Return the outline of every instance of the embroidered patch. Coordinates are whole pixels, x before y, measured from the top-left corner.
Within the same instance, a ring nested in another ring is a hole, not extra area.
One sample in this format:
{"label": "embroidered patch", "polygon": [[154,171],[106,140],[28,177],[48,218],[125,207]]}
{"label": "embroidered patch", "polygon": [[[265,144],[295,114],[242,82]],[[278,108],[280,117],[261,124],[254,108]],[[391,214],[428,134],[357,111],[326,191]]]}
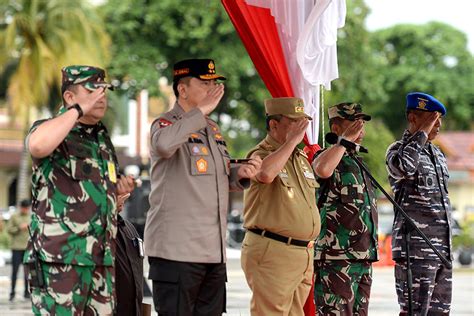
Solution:
{"label": "embroidered patch", "polygon": [[159,124],[160,128],[162,128],[172,125],[172,122],[169,121],[165,119],[161,118],[159,120]]}
{"label": "embroidered patch", "polygon": [[200,158],[200,159],[196,161],[197,172],[198,171],[200,173],[207,173],[208,163],[204,158]]}

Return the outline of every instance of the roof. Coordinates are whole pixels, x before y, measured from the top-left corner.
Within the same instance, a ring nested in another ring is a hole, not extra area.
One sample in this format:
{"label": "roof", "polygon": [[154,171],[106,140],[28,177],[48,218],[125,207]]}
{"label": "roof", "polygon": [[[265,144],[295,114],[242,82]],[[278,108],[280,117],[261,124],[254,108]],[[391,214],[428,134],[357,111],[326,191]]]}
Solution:
{"label": "roof", "polygon": [[6,140],[0,139],[0,167],[15,168],[19,166],[20,161],[21,153],[23,149],[23,140]]}
{"label": "roof", "polygon": [[439,146],[446,156],[447,157],[448,167],[451,170],[470,171],[472,177],[474,174],[474,132],[469,132],[459,131],[457,132],[443,132],[435,139],[434,143]]}

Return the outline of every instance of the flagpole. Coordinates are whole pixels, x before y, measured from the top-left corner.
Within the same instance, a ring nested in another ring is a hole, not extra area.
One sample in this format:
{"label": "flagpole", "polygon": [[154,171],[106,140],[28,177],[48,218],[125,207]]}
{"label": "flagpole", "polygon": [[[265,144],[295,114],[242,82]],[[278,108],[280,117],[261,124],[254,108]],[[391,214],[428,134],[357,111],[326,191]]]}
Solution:
{"label": "flagpole", "polygon": [[320,85],[320,95],[319,93],[320,101],[320,105],[321,113],[320,111],[321,130],[321,135],[322,148],[325,148],[325,144],[324,137],[325,133],[324,124],[324,86],[322,85]]}

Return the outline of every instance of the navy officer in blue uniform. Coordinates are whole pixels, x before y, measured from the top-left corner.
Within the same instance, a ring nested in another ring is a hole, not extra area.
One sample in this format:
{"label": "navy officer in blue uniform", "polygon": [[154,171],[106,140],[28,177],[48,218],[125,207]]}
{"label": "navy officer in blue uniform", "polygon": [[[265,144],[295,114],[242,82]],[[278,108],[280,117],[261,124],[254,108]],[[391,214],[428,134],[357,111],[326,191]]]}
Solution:
{"label": "navy officer in blue uniform", "polygon": [[[406,106],[408,126],[401,139],[389,146],[386,157],[386,162],[389,175],[389,181],[397,199],[404,210],[413,220],[417,226],[431,241],[440,253],[448,259],[452,261],[451,226],[452,220],[451,216],[452,210],[448,194],[448,180],[449,176],[446,159],[441,150],[431,143],[439,134],[443,118],[446,114],[446,108],[440,101],[428,94],[419,92],[408,93]],[[438,257],[419,235],[416,231],[412,231],[409,241],[412,276],[413,311],[415,315],[449,315],[450,311],[452,287],[452,271],[444,266]],[[392,255],[396,263],[395,268],[396,289],[400,308],[400,315],[407,315],[408,311],[407,303],[408,298],[406,274],[405,245],[406,236],[403,232],[405,221],[402,215],[396,212],[394,220],[392,238]]]}

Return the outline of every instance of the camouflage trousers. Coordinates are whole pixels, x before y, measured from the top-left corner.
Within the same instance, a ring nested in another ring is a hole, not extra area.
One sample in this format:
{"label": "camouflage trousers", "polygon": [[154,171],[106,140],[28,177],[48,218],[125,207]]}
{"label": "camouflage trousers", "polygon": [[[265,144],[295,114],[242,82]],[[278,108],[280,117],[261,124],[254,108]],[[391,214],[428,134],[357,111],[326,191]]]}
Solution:
{"label": "camouflage trousers", "polygon": [[85,266],[71,265],[56,263],[46,263],[42,262],[41,264],[45,281],[45,287],[41,288],[35,287],[30,284],[31,290],[32,310],[35,315],[56,315],[60,316],[79,315],[112,315],[115,304],[114,269],[112,266]]}
{"label": "camouflage trousers", "polygon": [[[433,315],[449,315],[452,295],[452,271],[444,267],[440,261],[430,260],[411,260],[412,280],[412,301],[413,315],[420,316]],[[396,262],[395,269],[396,290],[399,304],[401,309],[400,315],[408,315],[408,298],[406,268],[405,260]]]}
{"label": "camouflage trousers", "polygon": [[372,263],[367,261],[329,260],[324,261],[315,261],[315,272],[316,276],[315,281],[314,291],[316,307],[319,315],[339,316],[358,315],[367,315],[372,279]]}

